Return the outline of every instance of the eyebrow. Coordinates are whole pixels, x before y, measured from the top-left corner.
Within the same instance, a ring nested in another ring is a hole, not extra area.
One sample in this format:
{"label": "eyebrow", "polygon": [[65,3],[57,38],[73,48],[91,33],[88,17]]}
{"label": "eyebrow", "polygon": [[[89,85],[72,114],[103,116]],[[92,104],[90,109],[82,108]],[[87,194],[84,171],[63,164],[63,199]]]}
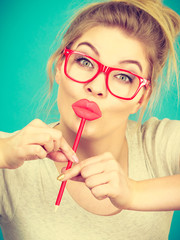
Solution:
{"label": "eyebrow", "polygon": [[[134,64],[138,66],[141,72],[142,72],[142,66],[139,61],[133,60],[123,60],[118,63],[120,64],[126,63],[133,64]],[[97,50],[91,43],[87,42],[80,42],[82,43],[78,44],[77,48],[82,45],[85,45],[91,48],[97,56],[99,56],[99,52]]]}
{"label": "eyebrow", "polygon": [[83,42],[79,44],[78,44],[77,48],[82,45],[85,45],[90,47],[98,57],[99,55],[99,54],[97,50],[91,43],[87,42]]}
{"label": "eyebrow", "polygon": [[136,64],[139,68],[142,73],[142,67],[139,61],[133,60],[125,60],[118,62],[121,64],[125,63]]}

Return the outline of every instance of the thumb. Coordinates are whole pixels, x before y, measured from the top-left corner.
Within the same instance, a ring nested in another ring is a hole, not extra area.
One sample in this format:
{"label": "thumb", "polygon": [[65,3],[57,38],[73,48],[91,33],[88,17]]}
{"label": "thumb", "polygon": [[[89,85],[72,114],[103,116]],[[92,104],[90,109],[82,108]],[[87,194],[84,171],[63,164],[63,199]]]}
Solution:
{"label": "thumb", "polygon": [[61,173],[65,173],[66,169],[66,167],[64,167],[61,169]]}

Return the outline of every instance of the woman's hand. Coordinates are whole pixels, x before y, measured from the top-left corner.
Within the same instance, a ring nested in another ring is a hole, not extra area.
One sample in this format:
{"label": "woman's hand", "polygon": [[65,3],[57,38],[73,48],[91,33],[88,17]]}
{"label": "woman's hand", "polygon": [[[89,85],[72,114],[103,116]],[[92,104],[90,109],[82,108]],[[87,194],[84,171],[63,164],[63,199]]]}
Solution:
{"label": "woman's hand", "polygon": [[50,127],[40,120],[39,119],[35,119],[26,126],[15,135],[7,138],[0,139],[0,168],[7,168],[14,169],[19,167],[27,160],[42,159],[48,157],[55,161],[67,161],[69,160],[73,162],[77,162],[78,160],[73,150],[68,144],[63,137],[61,132]]}
{"label": "woman's hand", "polygon": [[58,178],[58,180],[65,181],[69,179],[77,181],[83,181],[90,190],[94,197],[100,200],[102,199],[109,198],[113,205],[120,210],[124,209],[128,210],[143,211],[169,211],[180,210],[180,174],[157,178],[148,179],[137,181],[129,179],[123,171],[120,165],[114,158],[111,153],[104,153],[104,154],[87,159],[79,163],[74,165],[71,169],[66,170],[63,168],[62,173]]}
{"label": "woman's hand", "polygon": [[112,202],[114,206],[120,209],[127,209],[130,203],[132,197],[133,189],[132,191],[133,181],[128,178],[123,171],[119,164],[114,158],[111,153],[104,153],[104,154],[87,159],[74,166],[70,169],[65,171],[65,169],[62,170],[63,173],[57,179],[64,181],[69,179],[77,181],[83,181],[90,190],[94,197],[100,200],[107,198]]}

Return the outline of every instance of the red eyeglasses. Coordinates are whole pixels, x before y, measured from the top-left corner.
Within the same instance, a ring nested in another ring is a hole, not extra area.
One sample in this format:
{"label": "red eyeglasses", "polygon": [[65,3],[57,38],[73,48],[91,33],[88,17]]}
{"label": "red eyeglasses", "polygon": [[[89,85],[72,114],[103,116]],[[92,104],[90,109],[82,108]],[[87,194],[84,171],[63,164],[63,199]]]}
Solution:
{"label": "red eyeglasses", "polygon": [[150,84],[150,81],[143,78],[129,71],[122,69],[109,67],[104,65],[95,59],[83,53],[69,49],[65,48],[64,53],[65,57],[65,61],[64,70],[66,76],[72,80],[79,83],[87,83],[94,80],[98,75],[103,72],[106,76],[105,80],[106,82],[106,86],[109,92],[114,96],[121,99],[126,100],[132,100],[138,93],[142,87],[146,87],[147,89]]}

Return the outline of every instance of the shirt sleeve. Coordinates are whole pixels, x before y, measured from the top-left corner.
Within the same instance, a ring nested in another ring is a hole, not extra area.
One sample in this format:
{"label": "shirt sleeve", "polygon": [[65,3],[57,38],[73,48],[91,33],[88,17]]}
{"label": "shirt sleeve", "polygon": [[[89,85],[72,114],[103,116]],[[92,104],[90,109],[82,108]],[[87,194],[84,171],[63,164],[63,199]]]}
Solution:
{"label": "shirt sleeve", "polygon": [[142,133],[142,142],[143,146],[147,159],[147,163],[150,167],[155,177],[161,177],[171,175],[180,174],[180,121],[167,119],[159,120],[156,118],[152,118],[143,125],[141,129]]}

